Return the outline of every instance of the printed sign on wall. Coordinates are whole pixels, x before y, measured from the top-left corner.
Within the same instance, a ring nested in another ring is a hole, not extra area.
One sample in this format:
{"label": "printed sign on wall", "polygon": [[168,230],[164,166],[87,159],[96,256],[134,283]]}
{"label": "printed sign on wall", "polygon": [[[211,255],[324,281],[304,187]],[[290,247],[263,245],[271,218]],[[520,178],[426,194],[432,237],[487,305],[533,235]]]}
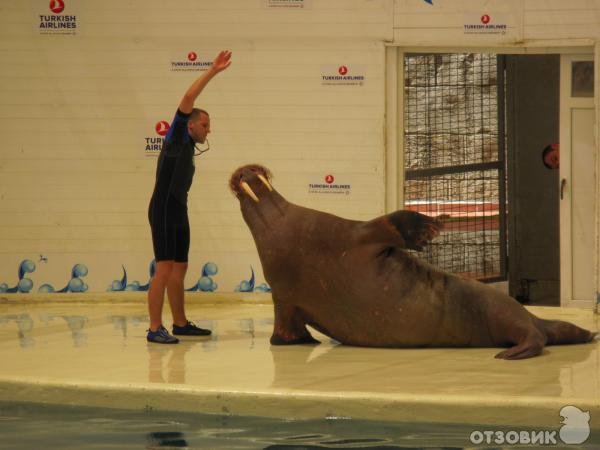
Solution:
{"label": "printed sign on wall", "polygon": [[170,127],[170,123],[165,120],[159,120],[154,126],[154,133],[144,138],[145,142],[144,153],[147,156],[158,156],[162,147],[164,139],[168,132]]}
{"label": "printed sign on wall", "polygon": [[507,24],[507,14],[496,13],[494,14],[465,14],[464,24],[463,26],[464,34],[487,35],[505,35],[508,31],[509,28]]}
{"label": "printed sign on wall", "polygon": [[275,8],[282,9],[280,8],[291,9],[305,9],[311,6],[311,0],[265,0],[264,4],[265,8]]}
{"label": "printed sign on wall", "polygon": [[195,51],[190,51],[186,53],[180,52],[173,56],[170,61],[170,71],[175,72],[199,72],[204,71],[210,68],[212,64],[212,59]]}
{"label": "printed sign on wall", "polygon": [[31,3],[33,10],[33,25],[35,33],[44,36],[68,35],[73,36],[81,33],[81,18],[82,0],[35,0]]}
{"label": "printed sign on wall", "polygon": [[337,194],[350,195],[352,187],[350,183],[346,182],[340,182],[333,173],[328,173],[318,182],[313,182],[309,183],[308,188],[308,193],[327,194]]}
{"label": "printed sign on wall", "polygon": [[364,66],[354,65],[347,65],[344,64],[340,65],[325,65],[321,67],[321,85],[330,85],[363,86],[366,79]]}

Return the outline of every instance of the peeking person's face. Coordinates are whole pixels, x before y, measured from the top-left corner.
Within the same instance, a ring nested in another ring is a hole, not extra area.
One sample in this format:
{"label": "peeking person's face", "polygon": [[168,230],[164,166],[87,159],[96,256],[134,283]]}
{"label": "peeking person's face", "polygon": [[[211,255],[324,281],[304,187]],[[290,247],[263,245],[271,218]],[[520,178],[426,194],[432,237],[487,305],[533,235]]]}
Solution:
{"label": "peeking person's face", "polygon": [[552,169],[559,169],[559,144],[551,144],[544,150],[543,159],[544,164],[547,168]]}

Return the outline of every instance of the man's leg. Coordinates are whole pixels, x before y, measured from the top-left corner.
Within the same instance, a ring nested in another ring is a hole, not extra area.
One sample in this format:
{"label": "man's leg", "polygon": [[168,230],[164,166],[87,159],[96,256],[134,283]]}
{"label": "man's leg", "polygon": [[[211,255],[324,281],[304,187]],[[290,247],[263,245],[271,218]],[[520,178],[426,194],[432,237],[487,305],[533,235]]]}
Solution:
{"label": "man's leg", "polygon": [[150,320],[150,331],[157,331],[162,324],[162,311],[164,300],[164,294],[174,266],[174,262],[172,261],[160,261],[156,263],[156,270],[154,276],[151,281],[148,293],[148,305]]}
{"label": "man's leg", "polygon": [[187,262],[174,262],[173,267],[168,280],[167,287],[168,298],[173,318],[173,323],[180,327],[187,325],[187,318],[185,314],[184,301],[184,281],[187,270],[188,264]]}

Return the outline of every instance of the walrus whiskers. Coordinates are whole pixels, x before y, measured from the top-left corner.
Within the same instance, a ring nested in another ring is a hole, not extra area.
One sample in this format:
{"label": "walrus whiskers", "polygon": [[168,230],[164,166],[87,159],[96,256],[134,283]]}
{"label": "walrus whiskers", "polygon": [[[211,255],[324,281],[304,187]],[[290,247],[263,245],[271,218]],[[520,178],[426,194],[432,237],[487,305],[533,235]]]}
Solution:
{"label": "walrus whiskers", "polygon": [[242,181],[240,184],[241,188],[257,203],[259,202],[259,199],[258,198],[251,188],[246,182]]}
{"label": "walrus whiskers", "polygon": [[266,178],[261,174],[257,174],[257,176],[269,190],[270,191],[272,192],[273,190],[273,188]]}

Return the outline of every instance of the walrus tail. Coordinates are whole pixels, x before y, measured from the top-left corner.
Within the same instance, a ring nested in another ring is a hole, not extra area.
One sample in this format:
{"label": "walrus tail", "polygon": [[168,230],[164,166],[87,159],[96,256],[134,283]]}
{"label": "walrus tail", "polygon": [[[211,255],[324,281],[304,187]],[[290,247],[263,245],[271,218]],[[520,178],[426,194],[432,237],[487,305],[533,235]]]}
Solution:
{"label": "walrus tail", "polygon": [[538,318],[540,326],[547,336],[547,345],[573,344],[590,342],[596,337],[597,333],[579,327],[571,323],[558,320],[547,320]]}

